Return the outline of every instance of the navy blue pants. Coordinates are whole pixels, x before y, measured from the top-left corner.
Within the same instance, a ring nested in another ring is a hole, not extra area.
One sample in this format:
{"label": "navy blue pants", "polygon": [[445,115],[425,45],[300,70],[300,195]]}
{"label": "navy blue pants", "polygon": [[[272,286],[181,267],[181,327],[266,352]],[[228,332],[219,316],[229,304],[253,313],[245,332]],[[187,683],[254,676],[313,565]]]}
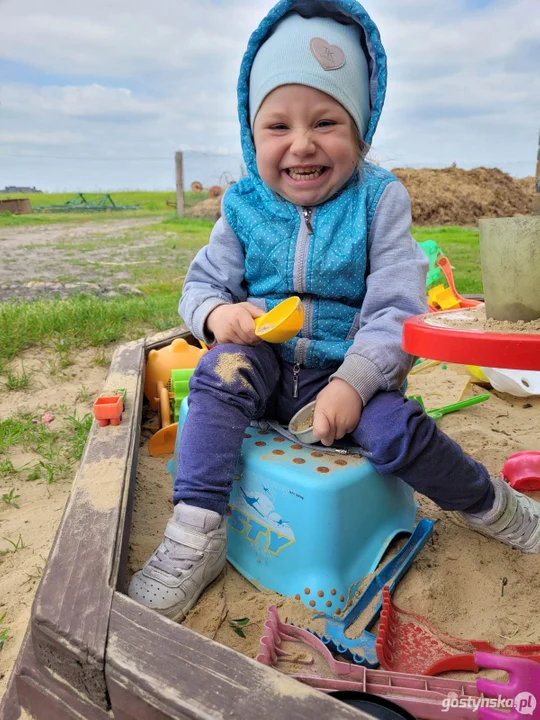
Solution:
{"label": "navy blue pants", "polygon": [[[298,397],[293,398],[293,373],[291,364],[282,362],[268,343],[262,343],[256,346],[219,345],[201,358],[190,382],[189,410],[184,427],[173,497],[175,505],[180,501],[224,514],[229,500],[233,476],[239,459],[244,433],[250,422],[265,417],[286,424],[297,411],[313,400],[326,385],[334,369],[302,369],[299,376]],[[492,508],[494,493],[487,469],[465,454],[459,445],[438,429],[435,422],[424,413],[418,402],[406,399],[398,390],[377,393],[363,409],[360,422],[348,438],[365,451],[378,473],[396,475],[420,493],[428,497],[443,509],[478,512]]]}

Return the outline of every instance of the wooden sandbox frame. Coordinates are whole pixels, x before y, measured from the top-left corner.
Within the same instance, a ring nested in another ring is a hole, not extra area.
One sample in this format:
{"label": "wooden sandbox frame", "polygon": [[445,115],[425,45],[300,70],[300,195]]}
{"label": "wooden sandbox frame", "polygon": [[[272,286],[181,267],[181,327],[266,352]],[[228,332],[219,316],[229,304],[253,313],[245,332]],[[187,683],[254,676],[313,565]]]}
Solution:
{"label": "wooden sandbox frame", "polygon": [[33,604],[31,619],[0,708],[0,720],[17,720],[23,711],[40,720],[96,719],[179,720],[241,719],[294,720],[369,718],[366,714],[314,690],[133,602],[124,592],[126,567],[142,414],[145,359],[150,349],[159,349],[179,336],[195,343],[186,326],[119,346],[114,354],[103,391],[127,388],[127,403],[120,426],[100,427],[94,423]]}

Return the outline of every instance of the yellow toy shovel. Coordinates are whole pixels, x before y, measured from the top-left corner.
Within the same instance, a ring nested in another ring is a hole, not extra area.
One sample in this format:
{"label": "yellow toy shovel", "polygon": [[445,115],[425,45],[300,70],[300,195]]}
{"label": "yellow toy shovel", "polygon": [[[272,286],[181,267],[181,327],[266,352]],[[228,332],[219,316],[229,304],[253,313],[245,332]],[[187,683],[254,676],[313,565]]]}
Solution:
{"label": "yellow toy shovel", "polygon": [[282,343],[287,341],[296,336],[301,329],[304,321],[304,311],[302,303],[299,297],[293,296],[283,301],[271,310],[262,316],[255,319],[255,334],[263,340],[270,343]]}

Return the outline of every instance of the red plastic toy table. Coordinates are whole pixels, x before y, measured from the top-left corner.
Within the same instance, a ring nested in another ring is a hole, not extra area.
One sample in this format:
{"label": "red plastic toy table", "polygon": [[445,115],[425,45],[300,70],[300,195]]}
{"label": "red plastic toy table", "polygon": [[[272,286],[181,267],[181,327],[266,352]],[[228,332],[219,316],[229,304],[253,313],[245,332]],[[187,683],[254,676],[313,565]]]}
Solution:
{"label": "red plastic toy table", "polygon": [[485,316],[485,305],[480,305],[474,308],[453,310],[416,316],[405,320],[402,344],[404,350],[419,357],[448,362],[498,368],[528,370],[540,370],[540,333],[533,334],[521,333],[500,333],[490,331]]}

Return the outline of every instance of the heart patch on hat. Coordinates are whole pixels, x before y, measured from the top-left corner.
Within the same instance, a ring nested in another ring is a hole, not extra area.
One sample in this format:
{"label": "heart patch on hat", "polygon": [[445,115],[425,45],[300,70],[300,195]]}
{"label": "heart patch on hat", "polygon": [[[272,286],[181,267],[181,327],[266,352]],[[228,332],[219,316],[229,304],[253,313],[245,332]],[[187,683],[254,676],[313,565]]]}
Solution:
{"label": "heart patch on hat", "polygon": [[313,55],[324,70],[335,70],[344,66],[346,60],[344,51],[338,46],[329,44],[327,41],[319,37],[314,37],[310,43],[310,48]]}

